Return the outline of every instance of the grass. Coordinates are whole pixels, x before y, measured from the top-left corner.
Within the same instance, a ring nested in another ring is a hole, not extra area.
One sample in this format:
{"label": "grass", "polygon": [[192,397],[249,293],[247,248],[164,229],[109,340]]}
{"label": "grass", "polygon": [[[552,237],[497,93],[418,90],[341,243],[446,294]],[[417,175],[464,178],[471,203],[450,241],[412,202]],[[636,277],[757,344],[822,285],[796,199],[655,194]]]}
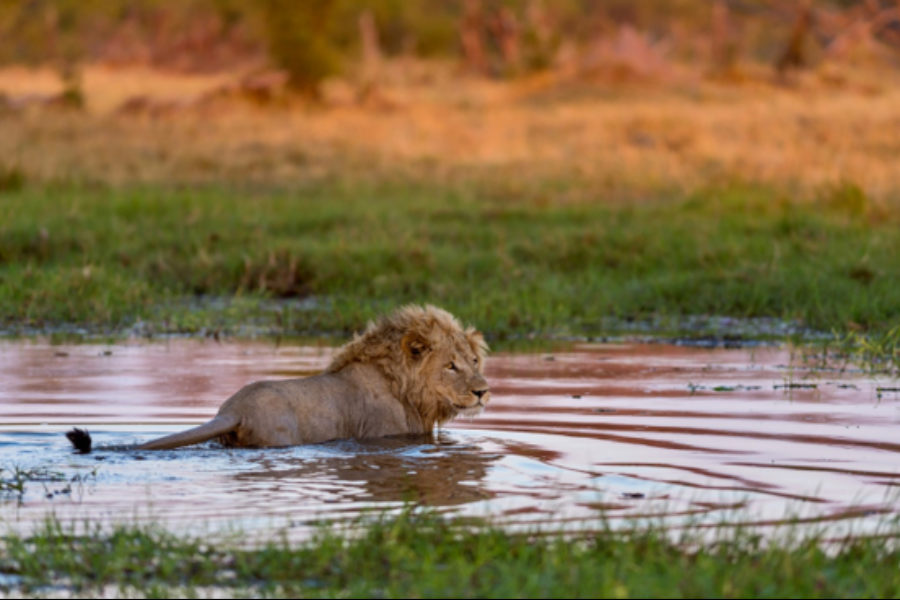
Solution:
{"label": "grass", "polygon": [[[235,96],[214,94],[238,75],[178,76],[154,71],[85,67],[86,111],[61,113],[34,107],[0,117],[0,240],[0,329],[7,333],[68,332],[316,335],[357,330],[371,317],[404,302],[435,302],[469,319],[497,339],[570,334],[601,335],[646,318],[658,329],[696,330],[683,319],[690,316],[773,317],[828,332],[881,335],[900,325],[900,285],[896,287],[900,185],[895,162],[900,146],[896,74],[832,67],[807,72],[791,88],[758,81],[726,86],[701,80],[672,86],[601,85],[560,76],[505,82],[461,77],[448,65],[430,60],[386,63],[375,105],[355,102],[352,81],[336,82],[319,107],[293,103],[260,107]],[[52,93],[58,78],[47,70],[2,69],[0,87],[14,95]],[[149,109],[121,115],[117,108],[137,98]]]}
{"label": "grass", "polygon": [[446,520],[434,515],[405,514],[371,523],[354,536],[325,527],[311,543],[298,545],[279,540],[251,550],[233,540],[180,538],[152,526],[122,526],[106,532],[86,525],[82,534],[51,520],[32,536],[5,535],[0,545],[0,574],[17,578],[20,593],[38,595],[57,584],[88,597],[110,586],[150,597],[166,597],[177,589],[183,595],[202,595],[216,591],[230,595],[292,597],[448,597],[471,598],[535,597],[551,598],[628,597],[828,598],[871,597],[894,598],[900,595],[899,552],[883,538],[849,539],[826,548],[816,536],[769,544],[747,532],[723,529],[710,541],[700,543],[695,530],[677,541],[652,527],[629,533],[615,533],[602,526],[599,532],[564,538],[552,535],[515,535],[479,522]]}
{"label": "grass", "polygon": [[[66,481],[62,474],[44,469],[23,469],[16,466],[10,467],[0,467],[0,500],[11,498],[22,498],[29,483],[44,483],[46,492],[50,493],[45,486],[49,483],[60,483]],[[73,479],[73,484],[77,479]]]}
{"label": "grass", "polygon": [[869,370],[872,374],[887,373],[895,376],[900,375],[900,326],[884,331],[880,331],[872,335],[865,335],[855,331],[848,332],[844,337],[840,338],[837,347],[840,356],[848,357],[855,363],[863,366]]}
{"label": "grass", "polygon": [[855,189],[823,195],[817,202],[798,202],[770,190],[745,186],[715,187],[688,196],[626,204],[597,201],[563,202],[565,185],[549,185],[504,193],[463,185],[432,187],[408,183],[322,183],[289,191],[222,188],[165,189],[157,187],[116,190],[79,187],[27,187],[0,195],[0,322],[13,331],[73,325],[118,332],[143,322],[142,332],[235,332],[248,323],[280,335],[344,333],[360,328],[369,318],[406,302],[437,303],[478,325],[495,339],[540,334],[602,334],[606,317],[627,321],[706,314],[796,320],[813,329],[887,331],[900,324],[900,296],[896,258],[900,251],[897,214],[869,215],[865,196]]}
{"label": "grass", "polygon": [[[35,107],[0,118],[0,156],[35,182],[83,181],[114,186],[239,183],[291,185],[299,181],[316,181],[329,174],[344,178],[401,174],[431,183],[458,174],[494,172],[512,183],[568,178],[594,195],[638,197],[661,191],[701,189],[713,182],[742,181],[812,196],[825,187],[853,180],[877,206],[897,204],[900,194],[896,157],[900,144],[900,81],[897,70],[833,65],[809,71],[792,87],[772,83],[771,74],[739,84],[715,84],[698,77],[676,84],[636,84],[560,74],[515,81],[493,81],[461,76],[457,65],[435,61],[403,61],[385,63],[371,102],[360,101],[374,81],[335,81],[321,108],[296,105],[260,107],[257,103],[213,92],[239,80],[242,72],[184,76],[143,69],[115,69],[86,65],[84,72],[85,113],[56,112]],[[62,92],[57,75],[49,70],[0,69],[0,91],[14,97]],[[146,109],[119,115],[119,108],[135,101]]]}
{"label": "grass", "polygon": [[[28,473],[17,468],[11,470],[0,468],[0,495],[20,495],[24,494],[26,483],[30,478]],[[5,474],[9,471],[9,475]]]}

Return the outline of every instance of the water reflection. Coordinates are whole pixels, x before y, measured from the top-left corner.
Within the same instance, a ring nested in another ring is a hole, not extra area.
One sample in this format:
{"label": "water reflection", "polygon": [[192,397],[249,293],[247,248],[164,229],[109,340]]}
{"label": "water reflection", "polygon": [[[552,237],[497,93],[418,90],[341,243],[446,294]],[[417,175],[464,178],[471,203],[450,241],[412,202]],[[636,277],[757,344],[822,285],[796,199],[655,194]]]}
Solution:
{"label": "water reflection", "polygon": [[783,350],[714,350],[655,345],[580,345],[550,355],[495,355],[486,371],[495,397],[482,419],[456,422],[434,440],[391,439],[268,450],[227,450],[214,445],[163,453],[101,452],[89,457],[72,456],[61,432],[72,425],[89,427],[100,447],[135,444],[209,419],[228,395],[250,381],[305,376],[324,368],[333,352],[329,347],[277,347],[271,343],[174,342],[60,347],[37,342],[0,342],[0,467],[42,468],[80,479],[80,487],[61,494],[67,485],[42,482],[29,486],[24,498],[0,501],[2,519],[19,527],[43,518],[49,509],[64,518],[130,518],[151,506],[153,518],[179,523],[178,528],[234,524],[253,529],[292,524],[299,532],[321,518],[345,518],[410,502],[468,515],[493,516],[514,524],[583,522],[599,515],[621,522],[653,513],[677,525],[688,516],[710,523],[733,517],[734,507],[744,507],[757,523],[775,523],[794,510],[813,520],[855,517],[873,527],[900,493],[900,394],[878,393],[878,389],[897,385],[850,372],[834,373],[792,364]]}
{"label": "water reflection", "polygon": [[[293,494],[302,499],[316,498],[330,502],[411,502],[434,507],[453,506],[488,499],[494,496],[484,486],[490,466],[500,460],[500,455],[488,452],[478,443],[463,443],[443,433],[433,442],[419,438],[389,438],[376,440],[337,442],[325,446],[334,454],[309,457],[274,458],[262,454],[252,461],[261,469],[235,475],[237,481],[252,484],[252,489],[259,490],[262,483],[272,493]],[[328,490],[325,494],[317,493],[322,489]]]}

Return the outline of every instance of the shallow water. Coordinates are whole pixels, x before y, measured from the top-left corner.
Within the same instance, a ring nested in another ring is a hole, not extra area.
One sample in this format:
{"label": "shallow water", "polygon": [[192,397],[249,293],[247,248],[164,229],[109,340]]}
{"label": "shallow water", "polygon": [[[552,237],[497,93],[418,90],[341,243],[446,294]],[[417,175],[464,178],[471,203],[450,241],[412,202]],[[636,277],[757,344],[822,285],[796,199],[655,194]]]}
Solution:
{"label": "shallow water", "polygon": [[[816,371],[788,366],[791,358],[783,349],[715,350],[659,345],[576,345],[550,355],[494,355],[487,365],[494,398],[482,418],[452,423],[433,444],[414,439],[350,441],[276,450],[225,450],[214,444],[165,453],[104,451],[102,447],[137,443],[208,420],[231,393],[253,380],[309,376],[327,365],[332,348],[277,347],[272,343],[218,343],[182,340],[165,343],[135,343],[111,346],[56,346],[38,342],[0,342],[0,468],[46,469],[52,473],[27,485],[24,496],[6,495],[0,502],[0,517],[9,527],[28,528],[51,512],[63,519],[122,520],[155,519],[179,531],[231,528],[261,532],[286,527],[300,537],[319,519],[350,519],[365,511],[395,509],[410,501],[465,515],[491,516],[514,525],[554,524],[572,527],[592,526],[601,512],[615,525],[649,514],[670,524],[748,521],[763,525],[780,522],[788,516],[852,521],[858,532],[873,528],[898,504],[892,500],[900,490],[900,394],[877,389],[898,385],[852,372]],[[99,448],[92,456],[73,456],[61,432],[72,425],[89,427]]]}

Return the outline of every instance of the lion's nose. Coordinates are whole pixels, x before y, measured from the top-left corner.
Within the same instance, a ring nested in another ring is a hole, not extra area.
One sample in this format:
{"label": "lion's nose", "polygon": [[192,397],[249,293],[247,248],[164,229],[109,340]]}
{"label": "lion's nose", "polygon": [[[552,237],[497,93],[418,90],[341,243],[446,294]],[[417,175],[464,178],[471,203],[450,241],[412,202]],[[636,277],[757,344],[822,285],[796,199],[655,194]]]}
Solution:
{"label": "lion's nose", "polygon": [[483,399],[484,395],[488,393],[490,389],[484,389],[480,390],[473,390],[472,392],[479,400]]}

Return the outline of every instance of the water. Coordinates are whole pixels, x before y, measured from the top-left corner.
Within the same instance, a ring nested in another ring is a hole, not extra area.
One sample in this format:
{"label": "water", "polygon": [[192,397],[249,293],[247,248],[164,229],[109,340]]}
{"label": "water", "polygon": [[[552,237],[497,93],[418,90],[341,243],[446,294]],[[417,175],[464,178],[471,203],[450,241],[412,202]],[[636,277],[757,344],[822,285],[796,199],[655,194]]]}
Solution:
{"label": "water", "polygon": [[[352,519],[368,511],[397,510],[409,501],[459,515],[487,516],[514,526],[592,527],[601,513],[615,526],[651,515],[671,525],[741,521],[769,527],[794,514],[810,521],[831,520],[852,524],[860,532],[873,529],[898,505],[893,500],[900,491],[900,394],[877,389],[899,386],[854,372],[818,371],[790,365],[790,355],[779,349],[716,350],[657,345],[576,345],[556,354],[493,355],[487,367],[494,397],[482,418],[453,422],[432,445],[418,438],[347,441],[287,449],[227,450],[214,444],[162,453],[104,450],[105,446],[129,445],[183,429],[209,419],[228,396],[250,381],[306,376],[322,370],[334,350],[328,347],[278,347],[273,343],[222,343],[178,340],[165,343],[133,343],[111,346],[56,346],[41,342],[0,342],[0,468],[42,469],[45,475],[27,484],[24,496],[7,494],[0,502],[0,519],[9,527],[28,529],[51,513],[64,520],[120,521],[155,520],[183,533],[233,528],[260,533],[282,528],[301,538],[322,519]],[[90,428],[98,450],[90,456],[73,455],[62,433],[72,425]]]}

